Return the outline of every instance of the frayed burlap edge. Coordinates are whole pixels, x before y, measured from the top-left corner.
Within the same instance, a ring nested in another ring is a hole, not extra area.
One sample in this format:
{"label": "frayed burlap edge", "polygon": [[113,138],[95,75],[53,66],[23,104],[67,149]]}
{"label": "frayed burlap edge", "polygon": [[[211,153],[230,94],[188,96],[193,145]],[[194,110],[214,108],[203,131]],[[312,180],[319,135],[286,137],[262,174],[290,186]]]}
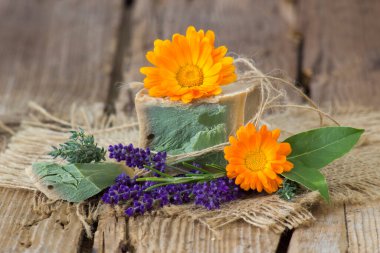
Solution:
{"label": "frayed burlap edge", "polygon": [[175,216],[189,217],[194,220],[198,221],[205,225],[216,234],[218,229],[238,220],[242,220],[256,227],[264,229],[270,229],[277,233],[283,232],[285,228],[291,229],[299,226],[303,224],[311,223],[315,219],[309,209],[311,205],[315,204],[320,198],[318,193],[314,192],[303,195],[291,202],[280,199],[277,195],[250,197],[252,198],[242,199],[225,204],[219,209],[208,211],[192,205],[178,206],[172,206],[166,207],[161,210],[156,212],[157,215],[168,216]]}

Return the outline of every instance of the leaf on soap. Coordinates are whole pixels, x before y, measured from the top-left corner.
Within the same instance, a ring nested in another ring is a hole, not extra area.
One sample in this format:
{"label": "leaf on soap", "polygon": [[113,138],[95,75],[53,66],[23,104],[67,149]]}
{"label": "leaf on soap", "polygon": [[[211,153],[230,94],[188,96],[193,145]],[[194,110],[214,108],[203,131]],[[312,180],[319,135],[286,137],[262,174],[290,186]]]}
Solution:
{"label": "leaf on soap", "polygon": [[197,133],[192,137],[188,143],[184,144],[184,149],[185,153],[204,149],[221,143],[226,142],[226,135],[227,137],[226,129],[226,125],[224,124],[220,124],[208,130],[201,131]]}
{"label": "leaf on soap", "polygon": [[214,137],[217,139],[208,139],[217,144],[225,142],[227,138],[227,129],[226,122],[228,118],[228,111],[226,105],[214,104],[202,104],[197,105],[174,107],[154,107],[147,109],[147,113],[149,121],[150,135],[152,138],[147,145],[156,151],[166,151],[168,154],[173,155],[191,152],[203,148],[213,146],[206,143],[204,138]]}
{"label": "leaf on soap", "polygon": [[290,137],[284,141],[290,144],[292,148],[292,153],[287,157],[290,162],[296,161],[309,168],[320,169],[350,151],[357,142],[364,131],[363,129],[357,129],[349,127],[327,127],[323,128],[320,128],[300,133]]}
{"label": "leaf on soap", "polygon": [[61,199],[73,202],[80,202],[89,198],[99,193],[100,191],[113,184],[116,177],[124,172],[131,176],[132,171],[122,164],[114,163],[100,163],[72,164],[62,165],[54,163],[34,163],[32,167],[33,176],[37,179],[36,187],[43,192],[50,191]]}
{"label": "leaf on soap", "polygon": [[303,132],[290,137],[284,141],[290,144],[292,148],[292,152],[287,159],[294,164],[294,168],[291,171],[281,174],[285,177],[291,180],[295,181],[311,190],[316,190],[320,192],[323,198],[329,201],[328,187],[324,176],[318,170],[350,151],[355,144],[356,144],[364,130],[347,127],[325,127]]}

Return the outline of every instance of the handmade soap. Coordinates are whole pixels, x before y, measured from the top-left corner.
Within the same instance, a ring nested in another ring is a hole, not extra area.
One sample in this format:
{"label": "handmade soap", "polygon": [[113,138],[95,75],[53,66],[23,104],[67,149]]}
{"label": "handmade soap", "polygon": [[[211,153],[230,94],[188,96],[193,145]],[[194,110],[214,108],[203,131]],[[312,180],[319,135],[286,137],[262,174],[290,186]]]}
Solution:
{"label": "handmade soap", "polygon": [[150,97],[145,89],[138,92],[135,99],[140,131],[139,139],[141,147],[149,147],[153,150],[158,151],[166,151],[171,155],[187,153],[200,150],[218,144],[226,142],[229,136],[235,132],[237,128],[245,123],[245,119],[257,108],[258,101],[258,97],[254,92],[254,88],[236,83],[226,87],[221,95],[205,99],[201,99],[188,104],[184,104],[180,102],[174,102],[167,99]]}

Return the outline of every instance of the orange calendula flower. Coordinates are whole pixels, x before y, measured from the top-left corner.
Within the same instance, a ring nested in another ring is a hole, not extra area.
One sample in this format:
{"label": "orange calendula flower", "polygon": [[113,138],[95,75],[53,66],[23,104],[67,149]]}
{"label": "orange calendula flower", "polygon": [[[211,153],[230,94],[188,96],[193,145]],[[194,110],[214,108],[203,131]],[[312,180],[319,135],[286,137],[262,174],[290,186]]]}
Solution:
{"label": "orange calendula flower", "polygon": [[235,69],[232,57],[225,57],[228,49],[224,46],[215,48],[214,44],[215,40],[215,35],[213,31],[207,31],[206,33],[202,30],[197,31],[192,25],[187,30],[186,35],[176,34],[172,35],[172,41],[168,40],[155,40],[154,45],[154,50],[147,53],[146,58],[155,67],[143,67],[139,70],[145,75],[144,84],[145,88],[149,90],[149,95],[155,97],[167,97],[175,101],[180,100],[185,103],[189,103],[194,99],[216,95],[222,93],[221,85],[225,85],[235,81],[236,79]]}
{"label": "orange calendula flower", "polygon": [[282,181],[278,174],[289,171],[293,168],[293,164],[285,159],[291,152],[291,147],[289,143],[279,143],[277,140],[280,134],[280,130],[276,129],[270,132],[265,125],[257,132],[252,122],[247,125],[240,127],[237,132],[237,138],[230,136],[229,141],[231,145],[224,148],[225,157],[228,162],[226,169],[228,178],[236,178],[235,183],[245,190],[254,189],[260,192],[264,189],[268,193],[272,193],[277,191]]}

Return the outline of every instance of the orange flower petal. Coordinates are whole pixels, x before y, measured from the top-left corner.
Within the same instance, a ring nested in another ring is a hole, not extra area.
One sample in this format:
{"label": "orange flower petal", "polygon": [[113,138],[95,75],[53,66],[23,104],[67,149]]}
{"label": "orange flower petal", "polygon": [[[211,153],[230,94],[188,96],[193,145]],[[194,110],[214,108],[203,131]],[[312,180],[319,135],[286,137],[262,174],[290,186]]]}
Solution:
{"label": "orange flower petal", "polygon": [[274,171],[270,169],[266,169],[265,171],[264,169],[264,172],[267,177],[271,179],[275,179],[277,176],[277,175]]}
{"label": "orange flower petal", "polygon": [[276,140],[279,138],[280,134],[281,131],[278,129],[274,129],[272,132],[272,138]]}
{"label": "orange flower petal", "polygon": [[244,181],[244,176],[241,174],[239,174],[236,178],[235,182],[238,186],[239,185]]}
{"label": "orange flower petal", "polygon": [[278,152],[286,156],[290,154],[291,152],[291,147],[289,143],[280,143],[279,146],[279,150]]}
{"label": "orange flower petal", "polygon": [[212,45],[214,44],[215,40],[215,33],[213,31],[209,30],[206,32],[206,33],[205,37],[209,39],[209,43]]}

